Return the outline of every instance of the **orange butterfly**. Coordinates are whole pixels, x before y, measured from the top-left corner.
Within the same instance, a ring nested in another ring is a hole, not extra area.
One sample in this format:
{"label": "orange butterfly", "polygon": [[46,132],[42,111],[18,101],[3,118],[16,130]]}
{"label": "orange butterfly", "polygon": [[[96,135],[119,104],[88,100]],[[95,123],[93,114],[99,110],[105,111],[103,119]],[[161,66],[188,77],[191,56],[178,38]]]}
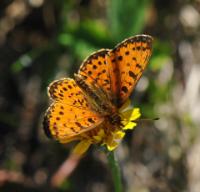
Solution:
{"label": "orange butterfly", "polygon": [[[108,144],[108,138],[112,136],[117,131],[121,131],[123,126],[124,126],[122,117],[119,112],[120,108],[125,104],[147,65],[147,64],[152,53],[152,37],[148,35],[138,35],[127,39],[120,43],[113,50],[103,49],[98,51],[89,56],[82,64],[74,79],[66,78],[52,82],[48,88],[48,93],[53,102],[46,112],[43,123],[46,134],[64,143],[74,140],[79,140],[90,141],[86,148],[92,143]],[[114,142],[112,139],[110,142]]]}

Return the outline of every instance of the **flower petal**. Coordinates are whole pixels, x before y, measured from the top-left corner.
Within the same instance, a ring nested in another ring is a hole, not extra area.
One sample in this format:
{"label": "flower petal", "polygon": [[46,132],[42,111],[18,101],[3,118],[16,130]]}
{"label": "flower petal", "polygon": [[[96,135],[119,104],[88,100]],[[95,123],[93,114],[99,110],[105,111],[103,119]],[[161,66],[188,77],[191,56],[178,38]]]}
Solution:
{"label": "flower petal", "polygon": [[138,123],[132,122],[128,122],[123,128],[123,130],[132,130],[137,124]]}
{"label": "flower petal", "polygon": [[110,151],[114,150],[118,145],[120,143],[113,141],[112,142],[105,144],[107,145],[107,149]]}
{"label": "flower petal", "polygon": [[121,107],[119,110],[120,114],[121,113],[129,107],[131,103],[129,98]]}
{"label": "flower petal", "polygon": [[122,139],[125,135],[126,134],[122,131],[118,131],[114,133],[114,138],[115,140]]}
{"label": "flower petal", "polygon": [[85,140],[87,139],[80,141],[75,147],[73,150],[73,153],[76,154],[81,155],[85,153],[88,149],[91,144],[92,144],[90,140]]}
{"label": "flower petal", "polygon": [[107,146],[107,149],[110,151],[114,150],[119,144],[124,136],[125,136],[125,133],[122,131],[117,131],[115,132],[114,132],[112,136],[108,137],[104,144],[108,145]]}
{"label": "flower petal", "polygon": [[122,114],[123,117],[124,115],[124,119],[122,119],[122,120],[123,126],[124,124],[123,130],[133,129],[137,124],[138,123],[133,122],[141,116],[140,109],[138,108],[133,108],[135,109],[130,109],[126,111],[125,110]]}
{"label": "flower petal", "polygon": [[125,120],[129,120],[134,110],[133,109],[129,109],[123,112],[122,113],[122,118]]}
{"label": "flower petal", "polygon": [[75,137],[68,138],[64,138],[59,140],[59,142],[64,144],[77,140],[81,139],[80,138],[79,136],[73,136]]}
{"label": "flower petal", "polygon": [[100,129],[98,132],[98,134],[92,137],[97,141],[95,142],[101,142],[105,136],[105,133],[103,129]]}
{"label": "flower petal", "polygon": [[134,108],[132,113],[130,117],[130,121],[133,121],[137,119],[141,116],[140,109],[138,108]]}

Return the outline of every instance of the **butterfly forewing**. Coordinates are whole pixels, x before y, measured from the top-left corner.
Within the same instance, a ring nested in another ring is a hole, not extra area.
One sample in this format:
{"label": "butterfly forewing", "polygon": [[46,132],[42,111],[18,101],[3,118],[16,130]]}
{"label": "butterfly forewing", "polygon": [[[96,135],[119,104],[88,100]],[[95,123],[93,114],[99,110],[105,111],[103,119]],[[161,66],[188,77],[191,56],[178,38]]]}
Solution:
{"label": "butterfly forewing", "polygon": [[111,84],[110,80],[109,67],[106,60],[106,57],[110,50],[106,49],[102,49],[94,53],[87,58],[82,64],[78,72],[78,74],[82,76],[87,84],[99,89],[100,91],[101,89],[103,93],[106,94],[107,98],[111,99],[112,95]]}
{"label": "butterfly forewing", "polygon": [[109,66],[111,81],[111,87],[114,94],[116,98],[117,103],[115,104],[119,107],[123,105],[123,104],[127,99],[130,95],[133,89],[140,78],[148,62],[152,52],[152,37],[147,35],[139,35],[128,39],[119,44],[111,51],[109,53],[107,56],[107,62]]}

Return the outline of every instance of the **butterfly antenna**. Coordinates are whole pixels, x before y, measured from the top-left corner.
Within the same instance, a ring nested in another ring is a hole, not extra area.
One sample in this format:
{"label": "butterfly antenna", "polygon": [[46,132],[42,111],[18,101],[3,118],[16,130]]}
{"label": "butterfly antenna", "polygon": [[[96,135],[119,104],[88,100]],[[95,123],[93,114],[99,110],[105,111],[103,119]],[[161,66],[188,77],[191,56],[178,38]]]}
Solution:
{"label": "butterfly antenna", "polygon": [[135,122],[148,121],[156,121],[160,119],[161,118],[157,117],[155,118],[141,118],[133,121],[131,122]]}

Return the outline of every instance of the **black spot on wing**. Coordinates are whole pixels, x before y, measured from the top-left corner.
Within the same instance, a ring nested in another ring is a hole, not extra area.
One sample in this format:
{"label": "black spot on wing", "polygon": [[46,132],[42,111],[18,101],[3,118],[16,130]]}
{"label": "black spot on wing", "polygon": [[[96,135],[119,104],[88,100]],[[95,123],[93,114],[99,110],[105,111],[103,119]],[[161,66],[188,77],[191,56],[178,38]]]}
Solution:
{"label": "black spot on wing", "polygon": [[92,123],[96,123],[95,122],[92,118],[88,118],[88,122]]}
{"label": "black spot on wing", "polygon": [[129,71],[129,76],[133,78],[134,79],[138,78],[137,77],[137,75],[135,75],[132,71]]}
{"label": "black spot on wing", "polygon": [[125,93],[129,92],[128,91],[128,88],[125,86],[124,86],[120,89]]}

